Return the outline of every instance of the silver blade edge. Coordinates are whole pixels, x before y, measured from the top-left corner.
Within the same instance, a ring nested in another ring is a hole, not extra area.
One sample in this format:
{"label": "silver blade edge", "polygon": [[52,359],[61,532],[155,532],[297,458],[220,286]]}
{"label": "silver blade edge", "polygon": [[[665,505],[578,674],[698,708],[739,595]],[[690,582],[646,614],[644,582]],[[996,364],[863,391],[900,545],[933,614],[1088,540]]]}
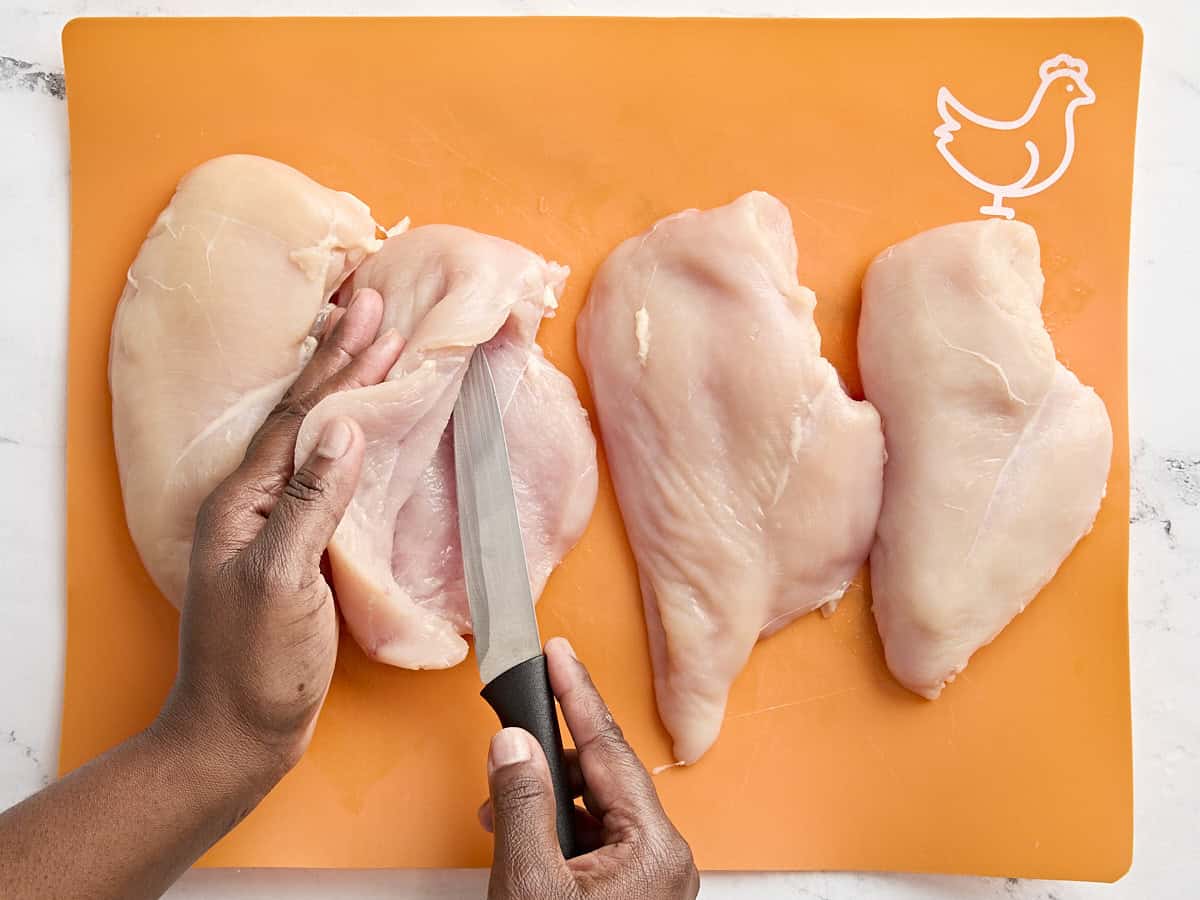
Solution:
{"label": "silver blade edge", "polygon": [[464,572],[473,626],[476,657],[482,681],[487,684],[504,671],[541,653],[541,645],[535,616],[501,416],[492,375],[484,352],[475,350],[462,383],[453,414],[456,489]]}

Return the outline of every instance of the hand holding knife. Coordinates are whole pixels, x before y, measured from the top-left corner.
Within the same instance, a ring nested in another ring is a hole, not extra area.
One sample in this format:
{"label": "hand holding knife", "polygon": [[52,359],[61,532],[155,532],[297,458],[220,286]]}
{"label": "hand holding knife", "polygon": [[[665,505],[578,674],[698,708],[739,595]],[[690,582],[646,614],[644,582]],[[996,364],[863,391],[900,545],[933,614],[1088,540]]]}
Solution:
{"label": "hand holding knife", "polygon": [[573,828],[574,805],[569,788],[555,701],[550,686],[534,610],[501,416],[490,368],[483,350],[475,349],[464,378],[453,416],[457,498],[464,570],[473,625],[476,657],[484,687],[482,693],[504,727],[522,727],[537,739],[545,754],[554,786],[559,844],[565,858],[576,855]]}

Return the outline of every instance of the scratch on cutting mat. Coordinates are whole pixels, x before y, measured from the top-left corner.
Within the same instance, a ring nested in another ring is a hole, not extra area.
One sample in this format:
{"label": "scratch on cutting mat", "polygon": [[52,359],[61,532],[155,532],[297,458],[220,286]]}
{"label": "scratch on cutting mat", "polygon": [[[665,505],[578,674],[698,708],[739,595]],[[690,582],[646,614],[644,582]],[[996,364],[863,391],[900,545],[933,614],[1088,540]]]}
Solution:
{"label": "scratch on cutting mat", "polygon": [[860,207],[826,198],[815,198],[813,202],[821,203],[832,207],[841,209],[865,215],[869,213],[869,210]]}
{"label": "scratch on cutting mat", "polygon": [[793,205],[792,212],[797,213],[813,223],[818,227],[826,231],[830,231],[831,227],[803,209]]}
{"label": "scratch on cutting mat", "polygon": [[809,704],[847,694],[857,692],[860,688],[846,688],[826,693],[812,696],[799,700],[772,706],[728,717],[725,721],[730,722],[784,709],[797,706]]}
{"label": "scratch on cutting mat", "polygon": [[677,767],[682,767],[688,765],[682,761],[677,761],[654,767],[651,771],[651,776],[657,776],[670,769]]}

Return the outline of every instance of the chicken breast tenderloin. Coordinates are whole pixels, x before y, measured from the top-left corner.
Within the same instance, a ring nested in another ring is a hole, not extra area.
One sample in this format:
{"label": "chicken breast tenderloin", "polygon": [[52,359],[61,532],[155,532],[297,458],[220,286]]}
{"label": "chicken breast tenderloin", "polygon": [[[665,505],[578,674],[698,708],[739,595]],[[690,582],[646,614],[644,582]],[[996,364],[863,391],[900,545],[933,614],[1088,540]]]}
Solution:
{"label": "chicken breast tenderloin", "polygon": [[620,245],[600,267],[578,323],[578,347],[590,381],[617,496],[639,570],[660,717],[673,738],[676,760],[692,764],[708,750],[720,731],[729,689],[757,641],[796,618],[839,599],[867,556],[879,513],[884,453],[879,418],[871,404],[847,396],[833,367],[820,354],[820,338],[813,320],[815,295],[797,282],[797,253],[789,212],[777,199],[756,191],[713,211],[686,211],[659,221],[651,230]]}
{"label": "chicken breast tenderloin", "polygon": [[865,278],[859,338],[859,357],[865,393],[882,414],[888,454],[882,512],[870,561],[875,614],[891,672],[905,687],[932,700],[965,667],[973,652],[992,641],[1050,580],[1081,537],[1091,529],[1104,493],[1112,452],[1112,431],[1102,400],[1057,361],[1040,313],[1043,285],[1037,236],[1029,225],[988,219],[929,230],[884,251],[871,265]]}
{"label": "chicken breast tenderloin", "polygon": [[297,446],[297,461],[307,457],[329,417],[348,414],[363,426],[368,442],[361,483],[328,550],[339,606],[352,634],[371,658],[405,668],[445,668],[465,658],[470,624],[459,542],[450,416],[471,354],[479,345],[488,356],[500,399],[533,596],[538,598],[550,573],[580,537],[590,517],[597,494],[596,443],[571,381],[545,359],[534,339],[542,317],[555,309],[568,271],[509,241],[451,226],[428,226],[388,239],[381,251],[356,272],[349,287],[378,289],[386,301],[382,328],[395,327],[406,340],[402,355],[384,383],[327,397],[306,417]]}
{"label": "chicken breast tenderloin", "polygon": [[149,574],[176,607],[182,604],[196,515],[202,500],[240,461],[251,438],[315,350],[314,331],[329,298],[352,269],[381,245],[368,207],[352,195],[327,189],[290,167],[268,159],[241,155],[216,158],[199,166],[182,178],[170,203],[159,216],[129,270],[112,329],[109,364],[114,440],[128,527]]}

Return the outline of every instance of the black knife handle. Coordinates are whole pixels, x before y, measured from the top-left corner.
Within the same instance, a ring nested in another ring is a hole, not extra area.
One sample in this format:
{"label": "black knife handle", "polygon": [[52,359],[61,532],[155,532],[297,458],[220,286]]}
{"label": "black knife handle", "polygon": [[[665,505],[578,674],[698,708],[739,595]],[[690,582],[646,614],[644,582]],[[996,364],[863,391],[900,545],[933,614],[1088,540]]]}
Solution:
{"label": "black knife handle", "polygon": [[480,694],[496,713],[503,727],[520,727],[534,736],[541,745],[548,763],[555,796],[557,836],[564,858],[576,856],[573,825],[574,805],[567,773],[555,702],[549,681],[546,658],[540,654],[507,670],[488,683]]}

